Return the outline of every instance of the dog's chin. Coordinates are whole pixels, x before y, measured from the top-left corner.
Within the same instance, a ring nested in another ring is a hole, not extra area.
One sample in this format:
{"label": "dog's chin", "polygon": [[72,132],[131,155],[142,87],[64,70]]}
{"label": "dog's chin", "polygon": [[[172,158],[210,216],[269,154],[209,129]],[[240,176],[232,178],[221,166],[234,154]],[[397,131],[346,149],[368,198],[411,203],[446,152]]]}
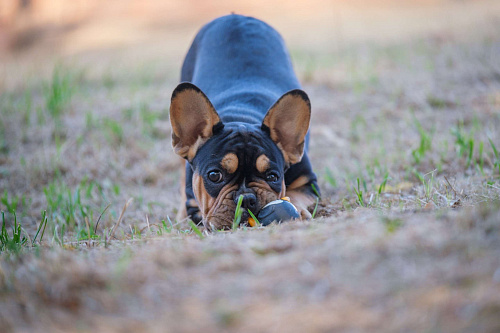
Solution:
{"label": "dog's chin", "polygon": [[[216,230],[227,230],[232,229],[234,221],[235,213],[235,207],[230,211],[233,213],[228,214],[227,211],[221,214],[216,213],[211,216],[208,216],[203,222],[205,226],[211,229]],[[247,225],[250,215],[246,209],[243,209],[240,221],[240,225]]]}
{"label": "dog's chin", "polygon": [[[208,215],[203,217],[203,223],[205,227],[214,230],[230,230],[233,226],[235,215],[236,205],[233,200],[234,196],[234,191],[228,192],[216,200],[216,206],[209,211]],[[255,191],[257,195],[258,204],[258,208],[252,212],[256,217],[263,206],[280,197],[278,194],[265,188],[259,187],[255,187]],[[242,213],[240,221],[240,225],[244,226],[248,226],[248,222],[250,215],[247,209],[242,207]]]}

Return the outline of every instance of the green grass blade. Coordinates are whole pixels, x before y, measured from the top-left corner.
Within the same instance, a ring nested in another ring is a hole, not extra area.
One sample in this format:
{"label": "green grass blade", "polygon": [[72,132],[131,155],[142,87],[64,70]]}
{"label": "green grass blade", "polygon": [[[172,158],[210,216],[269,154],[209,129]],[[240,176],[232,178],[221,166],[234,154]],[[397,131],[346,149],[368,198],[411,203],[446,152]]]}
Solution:
{"label": "green grass blade", "polygon": [[35,243],[38,236],[43,227],[47,220],[46,214],[46,210],[42,212],[42,221],[41,221],[34,237],[32,241],[32,246],[34,246],[34,242]]}
{"label": "green grass blade", "polygon": [[254,220],[255,221],[257,226],[260,227],[261,225],[261,224],[255,215],[252,213],[250,209],[247,209],[249,214],[250,214],[250,215]]}
{"label": "green grass blade", "polygon": [[314,219],[316,215],[318,206],[319,204],[319,198],[320,197],[316,198],[316,202],[315,207],[312,214],[312,219]]}
{"label": "green grass blade", "polygon": [[389,176],[388,172],[386,172],[384,176],[384,178],[382,182],[379,187],[378,192],[378,194],[381,194],[385,189],[387,181]]}
{"label": "green grass blade", "polygon": [[499,159],[499,153],[496,147],[491,139],[492,138],[488,138],[489,141],[492,148],[494,152],[495,157],[498,162]]}
{"label": "green grass blade", "polygon": [[238,227],[241,221],[242,212],[241,207],[243,200],[243,195],[240,195],[238,199],[237,206],[236,205],[235,215],[233,221],[232,230],[235,231]]}
{"label": "green grass blade", "polygon": [[200,230],[193,221],[189,220],[188,219],[188,223],[192,229],[195,233],[196,234],[197,234],[200,239],[204,239],[205,238],[201,231]]}
{"label": "green grass blade", "polygon": [[320,198],[320,195],[318,190],[314,184],[311,184],[312,189],[314,193],[315,193],[318,198]]}

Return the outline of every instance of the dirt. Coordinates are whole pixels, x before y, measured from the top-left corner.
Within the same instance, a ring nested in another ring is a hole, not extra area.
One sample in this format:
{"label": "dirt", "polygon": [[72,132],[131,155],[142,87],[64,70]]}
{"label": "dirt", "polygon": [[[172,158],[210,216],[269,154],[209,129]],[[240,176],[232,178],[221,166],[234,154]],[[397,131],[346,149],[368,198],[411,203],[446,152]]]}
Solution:
{"label": "dirt", "polygon": [[[312,101],[313,111],[309,152],[323,194],[313,219],[260,228],[242,228],[232,232],[196,233],[186,221],[174,221],[179,201],[180,161],[170,148],[169,97],[178,80],[182,58],[197,29],[206,21],[231,9],[225,0],[196,12],[196,0],[181,8],[174,2],[143,7],[131,5],[120,11],[113,0],[106,6],[78,12],[66,20],[40,15],[33,25],[8,23],[10,36],[0,35],[0,40],[13,41],[21,30],[49,23],[53,26],[24,48],[3,43],[0,107],[0,203],[9,231],[15,217],[8,209],[16,204],[17,219],[30,239],[22,249],[0,252],[0,326],[5,332],[43,331],[207,331],[274,331],[495,332],[500,331],[500,159],[494,152],[500,148],[500,9],[495,1],[376,1],[293,3],[278,2],[283,6],[243,3],[239,10],[265,19],[280,30],[289,46],[298,76]],[[42,240],[31,242],[43,219],[42,210],[47,212],[47,229]],[[173,11],[163,23],[161,8]]]}

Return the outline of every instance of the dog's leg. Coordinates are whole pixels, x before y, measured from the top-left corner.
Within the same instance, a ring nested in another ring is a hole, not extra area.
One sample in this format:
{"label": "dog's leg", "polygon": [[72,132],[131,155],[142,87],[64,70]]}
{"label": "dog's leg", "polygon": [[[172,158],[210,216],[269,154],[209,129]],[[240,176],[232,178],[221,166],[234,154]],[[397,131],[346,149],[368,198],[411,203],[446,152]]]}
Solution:
{"label": "dog's leg", "polygon": [[186,192],[186,169],[185,165],[186,163],[184,159],[182,159],[183,163],[183,168],[182,168],[180,177],[181,177],[180,181],[179,190],[181,199],[178,211],[176,215],[176,221],[180,221],[184,219],[188,216],[187,213],[186,205],[187,201]]}
{"label": "dog's leg", "polygon": [[193,173],[191,168],[187,162],[186,162],[181,175],[181,182],[180,186],[181,202],[178,212],[176,216],[177,221],[180,221],[188,217],[189,217],[198,225],[201,221],[201,216],[198,204],[195,198],[192,188],[192,179]]}
{"label": "dog's leg", "polygon": [[305,152],[301,162],[291,166],[285,175],[286,190],[286,194],[290,199],[291,203],[295,205],[299,212],[302,219],[310,219],[312,216],[308,209],[311,206],[318,200],[319,190],[316,176],[312,170],[307,154]]}
{"label": "dog's leg", "polygon": [[185,190],[185,196],[186,194],[185,202],[185,206],[187,214],[191,219],[197,225],[201,223],[202,218],[198,203],[196,199],[194,194],[192,185],[193,177],[193,171],[189,163],[186,163],[185,174],[185,185],[186,183]]}

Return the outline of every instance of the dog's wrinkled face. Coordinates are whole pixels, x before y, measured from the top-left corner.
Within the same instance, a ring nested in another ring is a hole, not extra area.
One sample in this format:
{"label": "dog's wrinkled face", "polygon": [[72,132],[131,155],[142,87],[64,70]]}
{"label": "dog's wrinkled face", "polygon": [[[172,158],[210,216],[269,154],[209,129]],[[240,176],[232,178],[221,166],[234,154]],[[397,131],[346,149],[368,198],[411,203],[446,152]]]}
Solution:
{"label": "dog's wrinkled face", "polygon": [[279,149],[269,136],[259,126],[240,123],[231,123],[215,131],[212,137],[199,149],[191,163],[194,172],[193,181],[193,190],[203,217],[204,224],[218,229],[231,227],[238,198],[241,194],[243,198],[242,204],[243,210],[242,222],[248,218],[247,208],[256,215],[265,204],[284,196],[285,190],[284,181],[285,161]]}
{"label": "dog's wrinkled face", "polygon": [[309,126],[310,114],[310,105],[306,94],[300,90],[294,90],[285,94],[270,108],[261,124],[251,124],[239,122],[223,123],[211,103],[199,88],[190,83],[181,83],[173,92],[170,110],[170,116],[172,127],[172,142],[175,152],[188,161],[193,170],[192,188],[202,216],[203,224],[209,228],[222,229],[231,227],[238,198],[242,194],[243,222],[248,217],[247,208],[257,215],[262,206],[285,195],[284,173],[289,166],[300,161],[303,153],[305,137]]}

